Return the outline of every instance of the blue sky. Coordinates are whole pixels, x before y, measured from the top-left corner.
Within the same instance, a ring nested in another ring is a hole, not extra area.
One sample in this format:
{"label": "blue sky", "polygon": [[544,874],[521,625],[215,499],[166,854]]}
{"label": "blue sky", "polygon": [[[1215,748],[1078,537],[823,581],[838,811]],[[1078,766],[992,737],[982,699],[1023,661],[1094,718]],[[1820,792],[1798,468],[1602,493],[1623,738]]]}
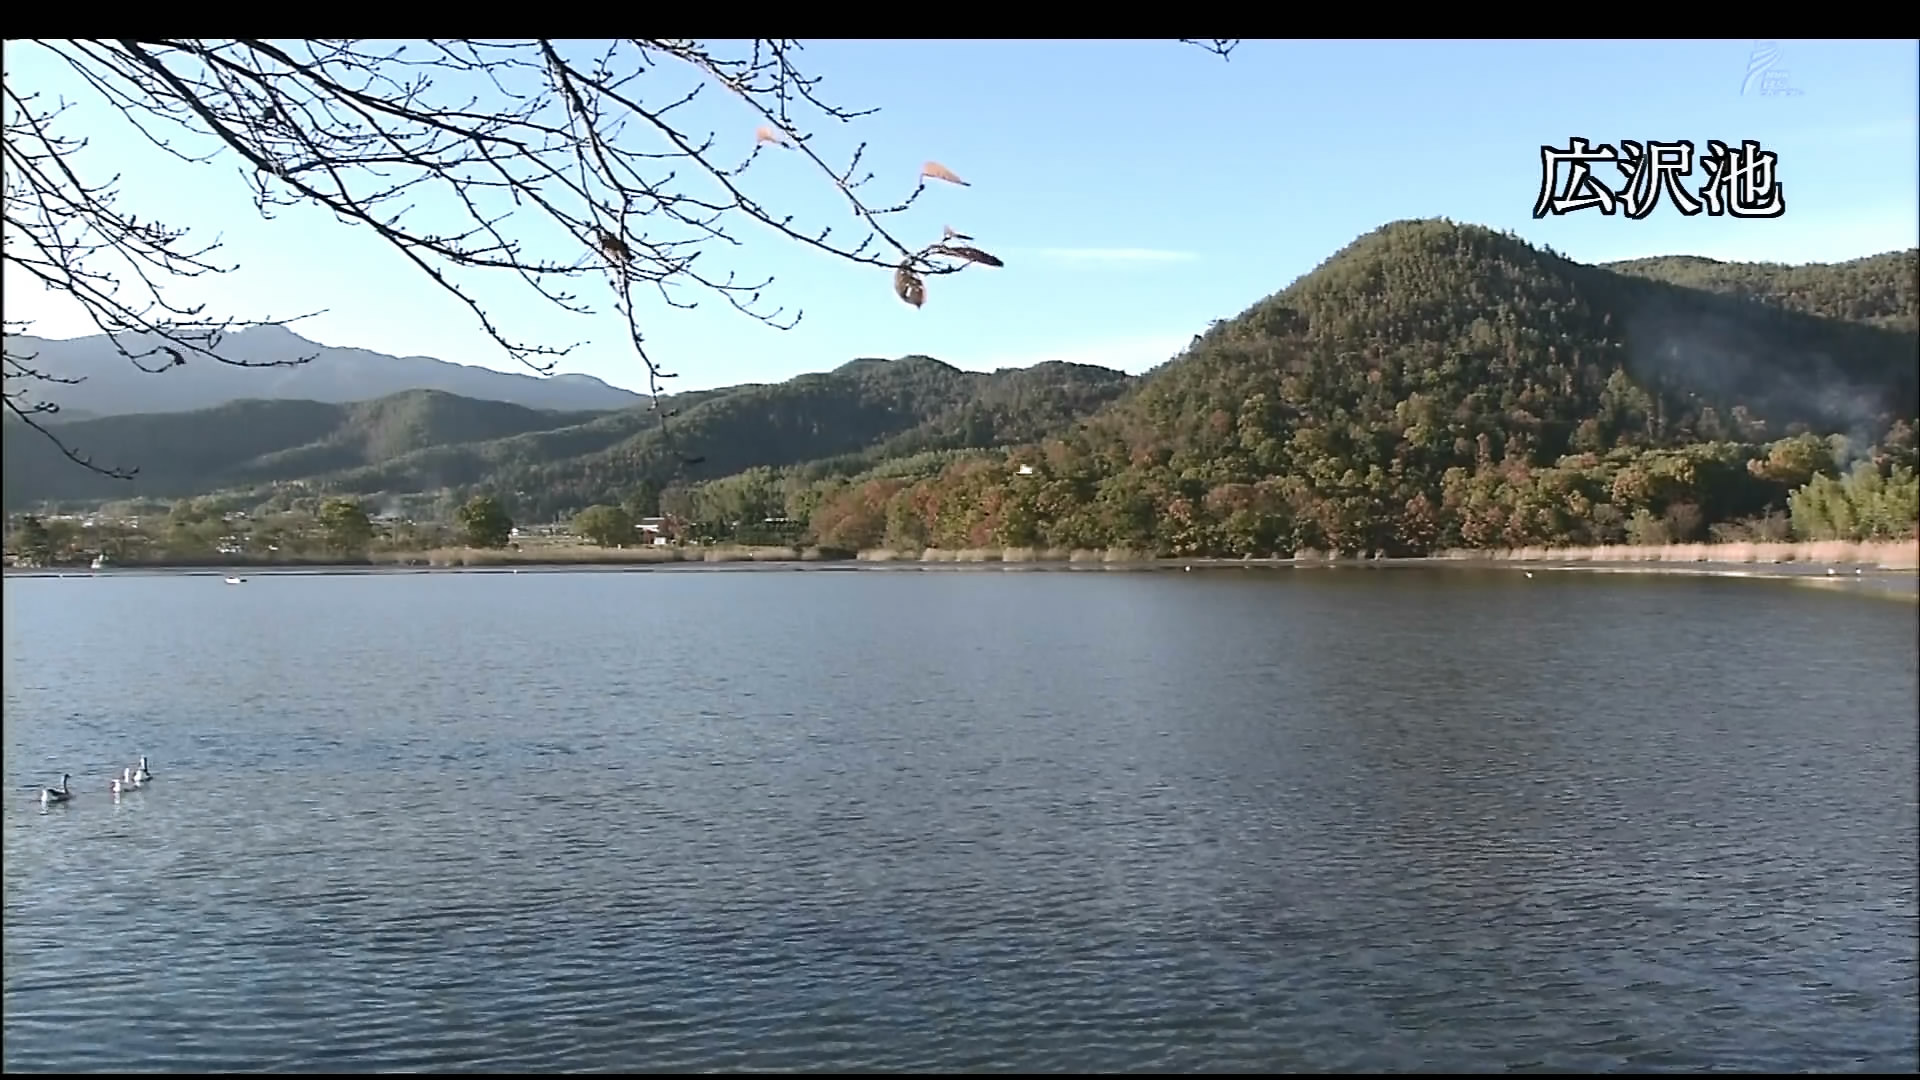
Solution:
{"label": "blue sky", "polygon": [[[931,280],[923,309],[899,301],[884,271],[852,266],[763,234],[703,257],[747,277],[775,276],[768,297],[805,315],[796,330],[768,329],[712,299],[691,311],[642,306],[647,343],[683,389],[788,378],[860,357],[922,353],[981,371],[1059,358],[1140,371],[1171,357],[1204,326],[1280,289],[1360,235],[1394,219],[1437,216],[1509,230],[1588,263],[1676,252],[1730,260],[1836,261],[1920,245],[1920,52],[1914,41],[1776,41],[1767,72],[1748,83],[1753,40],[1665,42],[1243,42],[1229,63],[1169,40],[1075,41],[808,42],[801,58],[834,103],[883,111],[817,137],[830,162],[865,139],[878,199],[910,190],[922,161],[940,160],[971,186],[936,185],[896,224],[907,242],[936,239],[943,224],[969,233],[1008,264]],[[470,314],[379,241],[318,211],[260,221],[231,162],[193,168],[158,155],[108,111],[76,113],[92,144],[74,163],[89,180],[125,173],[123,205],[134,213],[221,237],[238,274],[186,283],[181,294],[240,318],[329,309],[294,328],[317,342],[525,371],[482,333]],[[1755,140],[1776,153],[1787,210],[1781,219],[1685,218],[1664,201],[1645,221],[1586,212],[1536,220],[1541,145],[1587,140]],[[480,286],[511,335],[557,344],[588,340],[558,367],[641,390],[645,380],[614,316],[570,317],[505,280]],[[771,153],[753,172],[767,201],[839,232],[854,227],[821,177]],[[32,332],[62,338],[90,330],[37,288],[8,277],[7,318],[42,318]],[[8,86],[72,92],[73,85],[30,46],[7,45]],[[750,150],[756,120],[719,101],[696,124]],[[582,285],[604,311],[604,285]]]}

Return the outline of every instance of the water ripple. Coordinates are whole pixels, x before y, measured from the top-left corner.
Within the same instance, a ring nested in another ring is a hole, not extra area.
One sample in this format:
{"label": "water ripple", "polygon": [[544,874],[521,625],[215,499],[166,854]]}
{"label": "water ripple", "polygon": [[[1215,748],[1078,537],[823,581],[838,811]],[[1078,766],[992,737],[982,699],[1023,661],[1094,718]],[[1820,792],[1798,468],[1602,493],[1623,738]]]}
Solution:
{"label": "water ripple", "polygon": [[[1224,583],[1203,575],[484,575],[277,579],[249,592],[173,578],[10,582],[6,591],[5,1066],[8,1070],[906,1071],[1911,1070],[1917,1065],[1915,628],[1907,613],[1824,594],[1704,580],[1511,582],[1451,575],[1326,574]],[[26,796],[48,771],[107,768],[150,753],[163,779],[115,803],[100,789],[44,815]],[[204,628],[193,637],[149,632],[155,620]]]}

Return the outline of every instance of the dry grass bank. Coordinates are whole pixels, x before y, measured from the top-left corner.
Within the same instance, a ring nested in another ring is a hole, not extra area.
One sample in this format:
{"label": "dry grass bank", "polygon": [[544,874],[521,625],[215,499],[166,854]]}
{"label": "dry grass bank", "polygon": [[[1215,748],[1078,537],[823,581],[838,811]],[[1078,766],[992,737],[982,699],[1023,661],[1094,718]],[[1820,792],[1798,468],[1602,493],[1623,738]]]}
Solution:
{"label": "dry grass bank", "polygon": [[[1762,542],[1678,544],[1651,546],[1619,545],[1498,550],[1457,549],[1433,553],[1430,559],[1451,561],[1633,563],[1701,563],[1747,565],[1857,565],[1899,570],[1920,569],[1920,538],[1904,541],[1860,542]],[[867,549],[856,554],[859,561],[884,563],[905,562],[952,564],[1013,563],[1125,564],[1158,563],[1218,564],[1319,563],[1364,563],[1368,560],[1340,558],[1331,553],[1307,549],[1271,558],[1157,558],[1149,553],[1120,548],[1092,549],[982,547],[958,549]]]}
{"label": "dry grass bank", "polygon": [[1609,545],[1592,547],[1528,548],[1492,551],[1454,550],[1434,554],[1437,559],[1532,562],[1659,563],[1779,564],[1790,563],[1872,566],[1884,569],[1908,570],[1920,569],[1920,538],[1899,541],[1855,542],[1848,541],[1707,543],[1659,545]]}
{"label": "dry grass bank", "polygon": [[445,547],[424,551],[375,552],[370,558],[371,564],[446,567],[518,566],[535,565],[656,565],[682,563],[717,563],[787,561],[810,561],[821,557],[817,551],[784,546],[717,545],[710,547],[656,547],[606,548],[590,545],[550,544],[524,547],[519,550]]}
{"label": "dry grass bank", "polygon": [[1050,563],[1134,563],[1152,561],[1152,556],[1122,548],[1084,549],[1022,547],[991,547],[952,549],[931,547],[918,550],[883,548],[861,550],[856,557],[862,562],[908,562],[962,564],[994,563],[1019,564]]}

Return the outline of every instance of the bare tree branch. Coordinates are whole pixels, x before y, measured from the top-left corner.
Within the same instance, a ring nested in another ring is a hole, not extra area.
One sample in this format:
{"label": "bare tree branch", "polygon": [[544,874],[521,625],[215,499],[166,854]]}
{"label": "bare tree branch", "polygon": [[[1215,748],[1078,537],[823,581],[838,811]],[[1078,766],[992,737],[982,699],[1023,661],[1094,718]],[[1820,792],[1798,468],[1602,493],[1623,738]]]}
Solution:
{"label": "bare tree branch", "polygon": [[[931,179],[966,184],[932,161],[903,198],[883,204],[865,196],[864,142],[840,165],[830,165],[811,128],[849,124],[872,112],[829,104],[797,62],[799,42],[759,39],[733,57],[686,39],[631,39],[601,41],[435,39],[385,46],[359,40],[70,39],[30,42],[63,64],[142,139],[184,162],[236,161],[263,218],[293,204],[324,207],[348,224],[367,228],[463,305],[503,351],[542,375],[577,345],[525,342],[510,336],[469,287],[469,274],[506,272],[562,311],[591,314],[573,281],[605,281],[659,412],[666,373],[646,347],[635,291],[642,285],[668,309],[694,308],[703,294],[776,328],[792,328],[801,315],[762,303],[773,278],[746,279],[701,257],[742,244],[738,230],[755,226],[841,261],[890,270],[901,299],[923,304],[928,278],[1001,261],[978,248],[951,245],[952,229],[924,246],[905,243],[888,220],[914,205]],[[146,371],[161,372],[199,358],[249,367],[217,350],[230,329],[298,321],[216,319],[167,299],[173,281],[235,271],[212,260],[220,244],[191,245],[186,232],[118,209],[120,178],[84,179],[84,140],[57,131],[67,106],[19,85],[10,62],[5,81],[5,264],[74,299],[120,354]],[[759,194],[751,168],[767,150],[794,154],[842,195],[858,235],[841,240],[831,222],[804,225]],[[29,387],[64,382],[15,355],[16,319],[8,324],[6,407],[86,468],[121,477],[133,472],[93,465],[33,418],[58,410],[51,401],[29,401]],[[703,92],[728,94],[743,106],[737,130],[695,134],[679,117]],[[1191,42],[1225,58],[1235,42]],[[737,144],[745,156],[730,165],[721,156]]]}
{"label": "bare tree branch", "polygon": [[1229,60],[1231,52],[1241,43],[1239,39],[1179,39],[1180,43],[1193,45],[1220,57],[1224,60]]}

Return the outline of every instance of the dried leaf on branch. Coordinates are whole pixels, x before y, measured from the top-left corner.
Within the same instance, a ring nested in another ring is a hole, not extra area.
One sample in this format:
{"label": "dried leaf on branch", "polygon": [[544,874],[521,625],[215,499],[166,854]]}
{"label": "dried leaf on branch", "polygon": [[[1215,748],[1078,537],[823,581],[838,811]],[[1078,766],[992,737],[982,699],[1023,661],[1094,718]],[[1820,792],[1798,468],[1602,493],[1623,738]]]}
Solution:
{"label": "dried leaf on branch", "polygon": [[923,165],[922,176],[926,178],[938,179],[961,186],[971,186],[967,181],[963,180],[942,164],[932,161],[928,161]]}
{"label": "dried leaf on branch", "polygon": [[1004,267],[1003,261],[992,255],[971,246],[955,245],[940,245],[933,249],[935,253],[947,255],[983,265],[994,267]]}
{"label": "dried leaf on branch", "polygon": [[896,270],[894,277],[894,289],[901,299],[918,308],[923,305],[925,297],[925,281],[916,273],[908,263],[903,262]]}

